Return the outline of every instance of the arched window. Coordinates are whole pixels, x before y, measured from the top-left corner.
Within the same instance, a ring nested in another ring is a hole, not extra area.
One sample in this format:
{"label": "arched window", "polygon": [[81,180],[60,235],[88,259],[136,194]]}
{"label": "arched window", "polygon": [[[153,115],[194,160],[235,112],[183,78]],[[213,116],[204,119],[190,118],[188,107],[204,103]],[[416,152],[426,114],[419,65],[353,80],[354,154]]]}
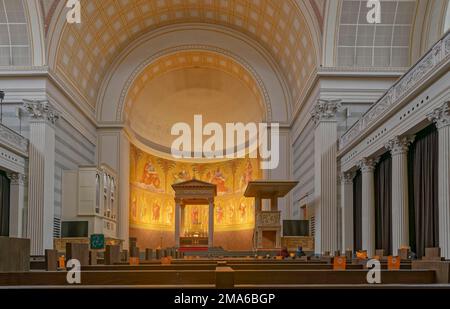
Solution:
{"label": "arched window", "polygon": [[19,66],[30,65],[31,61],[29,36],[28,31],[27,21],[25,13],[23,0],[0,0],[0,66]]}
{"label": "arched window", "polygon": [[338,32],[337,50],[338,54],[337,61],[338,66],[375,67],[409,67],[409,51],[410,37],[415,11],[415,1],[408,0],[402,1],[381,1],[381,24],[370,24],[367,18],[368,13],[372,9],[367,7],[367,1],[361,0],[343,0]]}

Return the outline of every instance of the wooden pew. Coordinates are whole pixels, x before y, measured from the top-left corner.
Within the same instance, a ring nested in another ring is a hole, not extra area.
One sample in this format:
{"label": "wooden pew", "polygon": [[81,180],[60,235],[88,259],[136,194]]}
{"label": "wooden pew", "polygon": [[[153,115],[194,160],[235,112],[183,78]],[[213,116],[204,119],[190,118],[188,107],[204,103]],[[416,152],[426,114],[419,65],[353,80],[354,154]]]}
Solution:
{"label": "wooden pew", "polygon": [[[366,278],[367,274],[367,270],[337,271],[323,270],[319,271],[311,270],[287,271],[279,270],[275,271],[271,270],[262,271],[246,270],[236,270],[234,274],[235,286],[256,286],[260,285],[264,286],[283,285],[299,285],[320,284],[324,285],[339,284],[367,284]],[[382,284],[433,284],[436,280],[434,271],[421,270],[415,271],[410,270],[404,271],[401,270],[397,271],[381,271]]]}
{"label": "wooden pew", "polygon": [[[183,271],[164,270],[160,271],[94,271],[82,272],[81,277],[81,284],[84,286],[137,286],[141,285],[162,286],[181,286],[179,285],[214,287],[215,283],[215,270],[203,271]],[[35,272],[13,273],[0,273],[0,286],[68,286],[66,279],[67,272],[62,271],[58,272]]]}
{"label": "wooden pew", "polygon": [[[169,270],[147,271],[82,271],[81,280],[83,286],[147,286],[170,287],[178,286],[216,287],[216,280],[220,280],[219,285],[230,287],[230,282],[234,282],[234,287],[272,287],[278,285],[285,286],[308,285],[315,284],[320,285],[353,284],[367,284],[366,277],[368,271],[362,270],[341,271],[323,270],[233,270],[227,267],[210,270]],[[66,279],[67,272],[61,271],[59,272],[36,272],[14,273],[0,273],[0,286],[68,286]],[[413,270],[401,271],[381,271],[382,284],[431,284],[436,282],[435,270]]]}
{"label": "wooden pew", "polygon": [[0,272],[5,271],[28,271],[30,268],[30,239],[23,239],[4,237],[0,237]]}
{"label": "wooden pew", "polygon": [[[111,265],[83,266],[81,271],[118,271],[157,270],[214,270],[217,266],[216,262],[209,264],[182,264],[160,265],[162,264],[154,265],[140,265],[136,266],[128,265]],[[236,270],[268,270],[266,269],[275,270],[332,270],[333,266],[328,264],[312,264],[308,265],[296,264],[291,265],[287,264],[283,265],[271,264],[239,264],[227,263],[226,266]],[[362,265],[348,265],[348,269],[359,270],[363,269]]]}

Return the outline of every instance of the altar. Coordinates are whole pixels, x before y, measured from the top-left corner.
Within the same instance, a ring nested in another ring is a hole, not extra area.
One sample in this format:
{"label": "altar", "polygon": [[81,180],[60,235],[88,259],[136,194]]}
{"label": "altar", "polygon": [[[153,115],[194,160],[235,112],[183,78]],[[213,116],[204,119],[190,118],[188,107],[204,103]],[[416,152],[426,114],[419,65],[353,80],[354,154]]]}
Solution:
{"label": "altar", "polygon": [[186,247],[213,247],[214,239],[214,199],[217,194],[217,190],[216,185],[195,179],[171,185],[175,192],[175,243],[177,248]]}

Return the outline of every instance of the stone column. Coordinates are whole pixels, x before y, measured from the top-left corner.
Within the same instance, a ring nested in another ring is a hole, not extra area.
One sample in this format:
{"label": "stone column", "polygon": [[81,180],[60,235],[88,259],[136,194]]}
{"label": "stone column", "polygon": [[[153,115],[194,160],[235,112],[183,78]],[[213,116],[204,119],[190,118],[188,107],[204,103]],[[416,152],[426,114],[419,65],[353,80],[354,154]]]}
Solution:
{"label": "stone column", "polygon": [[186,206],[184,205],[180,205],[180,235],[183,235],[184,237],[185,231],[185,210]]}
{"label": "stone column", "polygon": [[208,247],[211,248],[213,247],[214,241],[214,199],[210,199],[209,202],[209,214],[208,233]]}
{"label": "stone column", "polygon": [[447,259],[450,259],[450,102],[446,102],[439,108],[435,109],[432,113],[428,115],[428,118],[436,123],[438,131],[439,149],[438,154],[439,158],[438,187],[438,199],[439,235],[439,245],[441,249],[441,255]]}
{"label": "stone column", "polygon": [[337,189],[337,123],[335,117],[336,113],[340,107],[340,100],[319,100],[311,114],[316,124],[314,133],[315,141],[315,183],[315,190],[314,194],[315,206],[315,220],[316,224],[315,235],[315,252],[320,254],[326,251],[333,252],[338,249],[338,242]]}
{"label": "stone column", "polygon": [[377,160],[370,158],[364,158],[358,163],[361,169],[362,175],[362,246],[363,250],[367,250],[368,256],[370,257],[374,256],[375,252],[375,201],[374,178],[374,171],[377,161]]}
{"label": "stone column", "polygon": [[353,228],[354,224],[353,219],[353,179],[356,173],[352,172],[344,172],[341,176],[341,194],[342,232],[342,251],[353,250],[354,239],[353,238]]}
{"label": "stone column", "polygon": [[24,101],[24,107],[30,115],[29,175],[29,180],[28,197],[29,201],[28,208],[28,224],[27,233],[31,243],[31,255],[44,255],[45,249],[53,249],[53,243],[54,198],[55,142],[55,125],[60,115],[51,107],[47,101]]}
{"label": "stone column", "polygon": [[175,244],[176,248],[180,248],[180,226],[181,206],[181,201],[178,199],[176,199],[175,210]]}
{"label": "stone column", "polygon": [[22,174],[14,173],[8,173],[7,177],[11,180],[10,193],[10,223],[9,236],[15,238],[23,238],[25,235],[22,234],[23,229],[23,225],[26,224],[23,217],[25,204],[25,194],[26,176]]}
{"label": "stone column", "polygon": [[414,136],[405,136],[403,137],[396,137],[389,141],[385,146],[391,152],[392,158],[392,239],[392,254],[396,255],[399,249],[403,246],[409,246],[409,218],[408,187],[408,163],[407,159],[408,147],[414,140]]}

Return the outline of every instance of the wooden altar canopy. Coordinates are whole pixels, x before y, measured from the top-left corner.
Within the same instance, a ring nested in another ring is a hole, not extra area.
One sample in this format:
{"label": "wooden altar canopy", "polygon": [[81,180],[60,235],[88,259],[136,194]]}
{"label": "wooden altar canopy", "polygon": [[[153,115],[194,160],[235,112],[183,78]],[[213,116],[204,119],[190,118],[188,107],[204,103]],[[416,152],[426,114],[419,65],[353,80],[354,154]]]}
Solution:
{"label": "wooden altar canopy", "polygon": [[[254,242],[254,249],[275,249],[281,247],[281,211],[278,210],[278,199],[287,195],[299,182],[294,181],[267,181],[255,181],[249,182],[244,195],[246,197],[255,197],[255,227],[253,240]],[[262,199],[270,199],[270,211],[263,211],[262,206]]]}
{"label": "wooden altar canopy", "polygon": [[[195,179],[171,185],[175,192],[175,239],[176,247],[179,248],[184,244],[180,244],[180,235],[184,226],[184,210],[186,205],[209,205],[208,220],[208,232],[207,245],[210,249],[213,245],[214,225],[214,199],[217,194],[217,190],[216,185]],[[201,243],[191,243],[191,245],[196,245],[201,246]]]}

